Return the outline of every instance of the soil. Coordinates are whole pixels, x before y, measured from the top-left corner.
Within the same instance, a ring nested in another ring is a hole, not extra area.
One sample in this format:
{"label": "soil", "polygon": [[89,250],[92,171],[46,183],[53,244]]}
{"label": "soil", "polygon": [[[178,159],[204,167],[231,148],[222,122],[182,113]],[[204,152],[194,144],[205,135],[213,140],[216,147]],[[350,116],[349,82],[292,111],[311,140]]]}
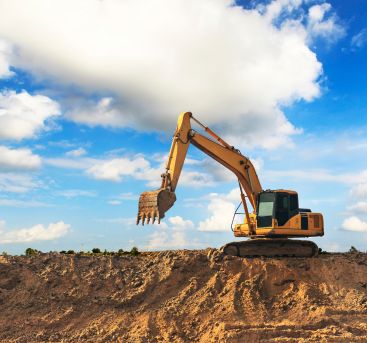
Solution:
{"label": "soil", "polygon": [[136,256],[86,256],[52,253],[29,257],[23,256],[0,256],[0,342],[219,342],[367,342],[367,254],[324,254],[311,258],[242,258],[223,256],[215,249],[172,251],[145,253]]}

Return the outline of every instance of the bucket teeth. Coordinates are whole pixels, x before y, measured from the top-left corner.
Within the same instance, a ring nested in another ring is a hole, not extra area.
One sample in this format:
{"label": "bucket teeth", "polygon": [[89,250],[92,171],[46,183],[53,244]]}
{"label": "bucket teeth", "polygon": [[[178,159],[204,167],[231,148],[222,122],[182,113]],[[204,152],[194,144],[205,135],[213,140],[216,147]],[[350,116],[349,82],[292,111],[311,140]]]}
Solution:
{"label": "bucket teeth", "polygon": [[176,199],[175,193],[165,189],[158,189],[160,190],[153,191],[143,192],[139,199],[139,206],[136,224],[138,225],[141,222],[144,226],[145,222],[149,225],[150,221],[153,225],[157,219],[160,224],[160,219],[164,217],[166,211],[171,207],[172,207]]}

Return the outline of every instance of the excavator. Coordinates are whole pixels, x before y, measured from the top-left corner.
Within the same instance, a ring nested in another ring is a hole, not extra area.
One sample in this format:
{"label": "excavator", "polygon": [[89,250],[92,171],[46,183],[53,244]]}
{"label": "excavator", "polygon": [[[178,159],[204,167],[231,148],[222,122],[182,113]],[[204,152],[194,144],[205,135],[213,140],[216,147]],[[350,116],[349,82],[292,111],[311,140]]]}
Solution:
{"label": "excavator", "polygon": [[[247,237],[247,240],[228,243],[220,249],[226,255],[245,257],[255,257],[259,256],[272,257],[292,256],[297,257],[309,257],[316,256],[319,251],[318,247],[313,241],[295,239],[293,238],[323,236],[324,230],[323,214],[315,213],[308,209],[299,208],[297,192],[285,189],[269,190],[263,189],[254,167],[249,158],[241,154],[239,150],[227,143],[214,132],[194,117],[191,112],[184,112],[179,116],[176,130],[173,137],[165,172],[163,173],[161,186],[158,190],[143,192],[139,198],[137,226],[141,220],[142,225],[161,220],[172,206],[176,200],[175,192],[187,153],[188,148],[191,144],[218,162],[233,173],[238,179],[240,197],[244,212],[244,223],[232,225],[232,230],[235,237]],[[191,125],[193,121],[206,131],[205,135],[193,129]],[[250,213],[247,201],[251,205],[252,210]]]}

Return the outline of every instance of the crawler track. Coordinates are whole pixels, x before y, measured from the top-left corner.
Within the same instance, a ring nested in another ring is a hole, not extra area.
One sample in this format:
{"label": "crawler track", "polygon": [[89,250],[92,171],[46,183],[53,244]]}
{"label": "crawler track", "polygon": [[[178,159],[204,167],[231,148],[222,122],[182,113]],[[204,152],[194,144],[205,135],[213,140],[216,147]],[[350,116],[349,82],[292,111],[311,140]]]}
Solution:
{"label": "crawler track", "polygon": [[246,257],[255,257],[259,256],[272,257],[312,257],[318,255],[318,247],[313,241],[286,239],[252,239],[247,241],[237,242],[232,242],[227,244],[221,248],[224,254],[233,256]]}

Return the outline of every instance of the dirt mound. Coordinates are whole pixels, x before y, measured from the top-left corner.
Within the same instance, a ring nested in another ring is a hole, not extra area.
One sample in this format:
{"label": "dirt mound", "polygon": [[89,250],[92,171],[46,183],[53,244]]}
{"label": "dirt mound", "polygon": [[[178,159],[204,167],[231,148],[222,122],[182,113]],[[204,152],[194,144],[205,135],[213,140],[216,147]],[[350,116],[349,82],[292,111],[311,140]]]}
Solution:
{"label": "dirt mound", "polygon": [[244,259],[233,257],[221,257],[216,250],[198,251],[171,251],[155,253],[145,253],[138,256],[71,256],[59,254],[44,254],[32,257],[1,257],[0,262],[0,342],[210,342],[367,342],[367,254],[326,254],[316,258],[254,259]]}

